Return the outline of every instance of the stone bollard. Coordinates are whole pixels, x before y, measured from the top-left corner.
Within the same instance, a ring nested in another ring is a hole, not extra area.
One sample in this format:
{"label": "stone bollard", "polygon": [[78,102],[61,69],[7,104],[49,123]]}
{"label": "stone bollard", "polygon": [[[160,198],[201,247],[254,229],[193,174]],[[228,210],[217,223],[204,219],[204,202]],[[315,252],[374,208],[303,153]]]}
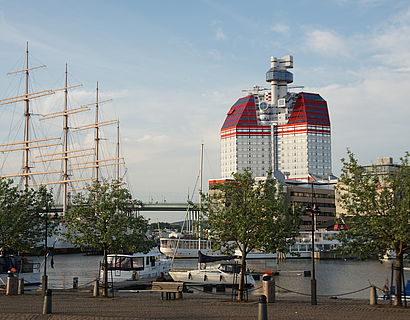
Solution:
{"label": "stone bollard", "polygon": [[95,297],[99,296],[99,282],[97,278],[94,282],[93,287],[93,296]]}
{"label": "stone bollard", "polygon": [[262,277],[263,295],[265,296],[268,303],[272,303],[275,302],[275,281],[273,276],[269,274],[264,274]]}
{"label": "stone bollard", "polygon": [[371,286],[370,289],[370,305],[377,305],[377,299],[376,288],[375,286]]}
{"label": "stone bollard", "polygon": [[24,293],[24,278],[20,278],[22,279],[18,279],[18,295],[23,295]]}
{"label": "stone bollard", "polygon": [[7,282],[6,289],[6,295],[17,295],[18,291],[18,278],[14,277],[14,273],[10,272],[8,272]]}
{"label": "stone bollard", "polygon": [[78,277],[73,277],[73,289],[78,289]]}
{"label": "stone bollard", "polygon": [[261,295],[259,299],[258,308],[258,320],[267,320],[267,307],[266,296],[262,295]]}
{"label": "stone bollard", "polygon": [[47,289],[45,295],[44,294],[43,310],[43,314],[51,314],[52,312],[52,291],[51,289]]}

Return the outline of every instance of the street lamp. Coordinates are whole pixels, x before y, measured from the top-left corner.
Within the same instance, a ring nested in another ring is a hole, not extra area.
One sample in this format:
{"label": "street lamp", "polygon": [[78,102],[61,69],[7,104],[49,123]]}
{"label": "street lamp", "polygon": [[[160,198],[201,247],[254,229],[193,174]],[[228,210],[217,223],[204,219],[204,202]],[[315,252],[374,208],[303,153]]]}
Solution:
{"label": "street lamp", "polygon": [[47,242],[48,234],[48,208],[47,206],[43,208],[43,210],[45,219],[45,223],[44,242],[44,266],[42,280],[42,287],[44,296],[48,288],[48,284],[47,267],[47,258],[48,246]]}
{"label": "street lamp", "polygon": [[320,209],[314,204],[314,200],[313,199],[314,195],[313,182],[311,184],[311,202],[310,207],[308,207],[303,211],[311,216],[311,222],[312,226],[311,233],[311,258],[312,262],[311,279],[311,304],[313,305],[317,305],[317,291],[315,271],[315,220],[315,216],[320,213]]}

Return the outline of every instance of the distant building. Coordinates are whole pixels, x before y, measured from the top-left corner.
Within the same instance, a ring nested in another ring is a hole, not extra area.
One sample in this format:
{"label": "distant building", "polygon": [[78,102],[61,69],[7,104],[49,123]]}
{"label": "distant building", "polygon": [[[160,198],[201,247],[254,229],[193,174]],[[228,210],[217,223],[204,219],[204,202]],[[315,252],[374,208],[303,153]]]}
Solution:
{"label": "distant building", "polygon": [[[294,210],[302,211],[307,207],[311,207],[312,203],[321,210],[315,217],[315,230],[334,228],[336,212],[334,183],[330,182],[331,183],[307,183],[289,180],[285,181],[279,182],[291,205]],[[301,217],[300,231],[312,230],[312,217],[306,214],[302,214]],[[209,193],[212,194],[219,191],[212,187],[217,183],[223,183],[226,181],[230,181],[232,179],[211,179],[209,182]],[[265,177],[263,178],[256,178],[255,181],[266,179]]]}
{"label": "distant building", "polygon": [[333,179],[331,163],[331,131],[327,103],[319,94],[303,92],[290,92],[287,85],[293,82],[293,74],[286,69],[293,68],[293,56],[286,56],[281,59],[271,57],[271,67],[266,74],[266,81],[270,83],[270,89],[254,86],[248,95],[239,99],[230,109],[220,131],[221,151],[221,178],[232,178],[232,173],[242,172],[246,169],[250,170],[254,177],[265,177],[268,171],[280,171],[287,179],[312,181]]}
{"label": "distant building", "polygon": [[[389,157],[380,157],[376,159],[374,164],[361,165],[361,167],[365,172],[369,174],[381,176],[385,176],[391,174],[401,166],[393,162],[393,158]],[[340,199],[342,194],[338,190],[335,194],[336,216],[339,217],[347,212],[342,208]],[[338,182],[337,186],[340,186],[340,182]]]}

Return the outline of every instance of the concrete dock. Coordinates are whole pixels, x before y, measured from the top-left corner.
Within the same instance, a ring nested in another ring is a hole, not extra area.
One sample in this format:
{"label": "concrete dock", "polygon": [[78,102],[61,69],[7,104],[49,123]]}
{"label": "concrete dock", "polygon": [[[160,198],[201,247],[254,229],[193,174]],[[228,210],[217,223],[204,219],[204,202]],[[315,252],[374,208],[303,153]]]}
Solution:
{"label": "concrete dock", "polygon": [[[112,298],[92,297],[91,294],[65,293],[53,293],[52,314],[42,316],[43,295],[30,293],[19,296],[0,296],[0,319],[142,319],[162,319],[166,320],[203,319],[257,319],[258,313],[258,304],[257,297],[253,297],[247,302],[232,302],[229,295],[213,295],[201,293],[186,293],[183,300],[169,300],[161,301],[159,293],[153,292],[122,293]],[[350,320],[377,319],[410,319],[410,308],[390,306],[385,302],[376,306],[370,306],[368,300],[337,299],[319,299],[317,306],[312,306],[307,298],[279,298],[277,302],[268,304],[268,319],[312,319],[319,320],[346,319]]]}

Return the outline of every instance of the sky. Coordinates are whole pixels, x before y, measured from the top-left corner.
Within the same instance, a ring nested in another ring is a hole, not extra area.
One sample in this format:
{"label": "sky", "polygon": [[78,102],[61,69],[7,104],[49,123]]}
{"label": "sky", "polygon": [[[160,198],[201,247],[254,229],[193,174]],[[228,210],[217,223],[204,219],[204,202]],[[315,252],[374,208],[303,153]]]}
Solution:
{"label": "sky", "polygon": [[[316,0],[275,1],[209,0],[187,1],[76,0],[58,1],[0,0],[0,99],[16,94],[23,89],[21,78],[6,74],[23,66],[25,47],[28,40],[30,51],[30,64],[48,66],[31,72],[33,91],[64,86],[64,64],[68,64],[69,83],[83,85],[70,91],[70,102],[74,106],[93,102],[97,80],[101,99],[113,99],[101,106],[103,120],[119,119],[121,124],[121,150],[126,162],[126,178],[134,197],[146,201],[182,202],[194,192],[199,170],[201,144],[204,144],[204,180],[219,177],[219,131],[231,105],[244,94],[243,90],[255,85],[266,86],[265,77],[271,56],[294,55],[294,85],[305,87],[303,91],[319,93],[328,103],[332,127],[332,162],[334,175],[340,175],[341,161],[348,147],[356,155],[360,163],[373,163],[377,157],[393,157],[396,163],[409,150],[410,114],[406,93],[410,86],[410,2],[400,0]],[[0,142],[10,137],[10,114],[17,119],[24,106],[0,105]],[[61,97],[52,96],[34,103],[39,112],[56,112],[62,108]],[[108,143],[115,145],[115,130],[105,127],[104,136]],[[20,127],[13,126],[13,132],[17,137]],[[81,115],[79,123],[83,123],[89,115]],[[83,139],[92,142],[92,134]]]}

